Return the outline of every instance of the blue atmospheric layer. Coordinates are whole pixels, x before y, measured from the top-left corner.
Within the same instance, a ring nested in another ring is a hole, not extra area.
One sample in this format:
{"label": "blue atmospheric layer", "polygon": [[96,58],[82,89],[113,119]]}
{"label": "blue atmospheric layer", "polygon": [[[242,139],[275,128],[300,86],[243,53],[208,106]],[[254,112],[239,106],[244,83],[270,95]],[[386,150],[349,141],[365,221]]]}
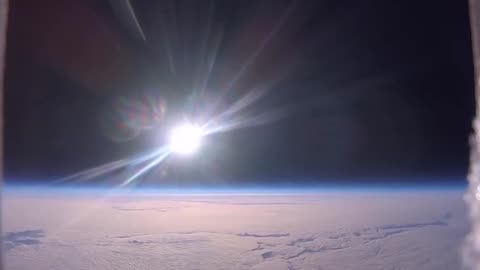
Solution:
{"label": "blue atmospheric layer", "polygon": [[113,186],[97,185],[58,185],[40,184],[37,182],[8,182],[4,187],[4,192],[46,194],[58,193],[56,194],[101,195],[107,193],[111,194],[128,195],[183,194],[201,194],[205,195],[214,194],[295,194],[326,193],[347,193],[380,192],[431,192],[464,191],[467,187],[467,181],[457,181],[444,182],[438,182],[416,183],[401,181],[386,181],[383,183],[365,181],[357,183],[339,183],[301,184],[303,183],[291,184],[280,183],[276,184],[255,184],[217,185],[202,184],[194,185],[163,185],[137,186],[117,188]]}

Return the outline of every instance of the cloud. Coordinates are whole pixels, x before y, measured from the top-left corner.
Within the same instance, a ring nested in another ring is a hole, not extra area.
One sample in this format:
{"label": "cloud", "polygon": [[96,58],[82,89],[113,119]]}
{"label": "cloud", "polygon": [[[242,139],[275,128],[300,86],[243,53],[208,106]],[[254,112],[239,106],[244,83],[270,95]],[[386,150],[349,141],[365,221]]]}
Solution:
{"label": "cloud", "polygon": [[3,238],[4,244],[6,251],[8,251],[20,245],[38,245],[42,243],[40,239],[44,237],[44,231],[40,229],[36,229],[38,230],[26,230],[22,231],[10,232],[5,233],[4,237]]}
{"label": "cloud", "polygon": [[[78,197],[66,199],[61,196],[47,199],[7,196],[4,202],[6,219],[4,241],[9,251],[5,254],[6,270],[21,269],[55,270],[66,269],[113,269],[124,270],[161,268],[165,270],[181,269],[256,270],[341,270],[376,269],[432,270],[460,268],[460,258],[456,252],[468,229],[461,193],[411,195],[406,193],[379,195],[369,193],[357,195],[313,196],[237,196],[231,197],[203,196],[206,201],[228,202],[228,204],[193,203],[188,201],[201,199],[197,196],[171,197],[167,196],[151,197],[147,200],[134,197],[102,201]],[[74,214],[81,212],[90,209],[82,218],[68,223]],[[43,229],[18,230],[24,224]],[[37,206],[25,210],[25,203]],[[293,202],[289,205],[273,204],[278,202]],[[258,202],[264,204],[258,207],[248,204]],[[158,213],[153,211],[164,209],[168,211]]]}

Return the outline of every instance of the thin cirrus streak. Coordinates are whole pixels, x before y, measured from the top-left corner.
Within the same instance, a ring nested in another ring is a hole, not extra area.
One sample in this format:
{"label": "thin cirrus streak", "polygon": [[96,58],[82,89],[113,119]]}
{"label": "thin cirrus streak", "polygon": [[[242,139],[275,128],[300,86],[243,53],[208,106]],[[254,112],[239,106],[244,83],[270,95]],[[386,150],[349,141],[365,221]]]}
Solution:
{"label": "thin cirrus streak", "polygon": [[[291,106],[282,107],[278,109],[261,112],[253,116],[245,111],[269,93],[279,78],[257,87],[253,88],[223,111],[217,114],[212,114],[221,98],[222,94],[226,94],[236,87],[239,80],[257,60],[257,59],[265,50],[288,20],[295,7],[296,2],[292,1],[257,47],[246,59],[237,71],[233,75],[221,92],[218,98],[203,110],[207,117],[206,123],[202,124],[204,136],[212,134],[231,131],[236,129],[261,125],[277,120],[285,116]],[[63,178],[57,182],[61,183],[82,182],[87,180],[96,179],[127,167],[135,169],[135,173],[119,184],[119,188],[136,183],[137,179],[168,158],[170,152],[167,144],[151,152],[130,158],[122,159],[89,169]],[[218,30],[212,23],[212,19],[215,12],[215,5],[211,0],[208,12],[208,21],[203,38],[200,43],[201,51],[198,68],[198,75],[192,88],[193,95],[198,94],[202,95],[209,84],[223,37],[223,32]],[[146,42],[145,35],[130,3],[126,0],[118,4],[111,0],[111,4],[116,6],[118,14],[130,30],[137,31],[136,36],[140,36],[142,40]],[[175,60],[172,53],[171,39],[167,38],[164,43],[171,69],[175,74]],[[163,27],[164,32],[170,36],[171,32]]]}
{"label": "thin cirrus streak", "polygon": [[144,41],[147,41],[143,30],[138,20],[130,1],[128,0],[110,0],[110,4],[117,15],[121,20],[125,27],[130,31],[132,35]]}
{"label": "thin cirrus streak", "polygon": [[[193,87],[193,94],[203,93],[208,85],[222,39],[222,31],[218,32],[214,32],[213,17],[216,10],[214,1],[208,1],[208,13],[206,26],[202,41],[200,42],[202,51],[199,70],[206,70],[206,74],[199,77]],[[262,123],[267,122],[269,117],[264,117],[267,115],[275,115],[270,112],[263,113],[261,117],[249,118],[249,120],[235,120],[225,123],[216,125],[216,122],[224,122],[224,118],[233,115],[251,105],[257,101],[269,92],[273,88],[273,84],[266,87],[254,89],[248,93],[232,105],[225,111],[209,120],[205,126],[208,133],[212,133],[216,130],[220,130],[224,131],[226,127],[249,126],[249,122],[258,124],[260,118]],[[291,1],[286,9],[272,28],[262,40],[259,45],[247,59],[237,72],[223,89],[222,93],[227,93],[235,86],[237,82],[262,53],[272,41],[277,34],[288,21],[289,17],[296,7],[296,1]],[[124,11],[120,14],[125,24],[131,26],[130,29],[136,29],[141,37],[146,41],[144,32],[137,18],[129,0],[120,1],[120,4],[111,2],[115,9]],[[168,51],[171,51],[171,46],[166,46],[167,54],[169,58],[169,62],[174,66],[174,62],[173,55]],[[220,98],[209,109],[214,110]],[[213,46],[207,46],[210,40],[211,36],[213,41]],[[210,130],[209,126],[213,123],[215,127]],[[175,14],[172,14],[174,22],[176,22]],[[206,61],[206,68],[202,67]],[[166,38],[167,43],[171,38]],[[177,24],[174,23],[175,29]]]}

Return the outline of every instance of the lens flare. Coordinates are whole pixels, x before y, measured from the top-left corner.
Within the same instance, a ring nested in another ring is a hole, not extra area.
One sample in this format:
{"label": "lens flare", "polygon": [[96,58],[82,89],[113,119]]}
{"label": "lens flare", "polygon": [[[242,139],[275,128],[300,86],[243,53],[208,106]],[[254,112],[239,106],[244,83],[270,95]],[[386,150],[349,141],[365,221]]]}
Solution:
{"label": "lens flare", "polygon": [[196,151],[201,144],[201,140],[203,133],[201,128],[197,126],[190,124],[184,124],[179,126],[174,129],[170,135],[169,145],[172,152],[183,154],[190,154]]}

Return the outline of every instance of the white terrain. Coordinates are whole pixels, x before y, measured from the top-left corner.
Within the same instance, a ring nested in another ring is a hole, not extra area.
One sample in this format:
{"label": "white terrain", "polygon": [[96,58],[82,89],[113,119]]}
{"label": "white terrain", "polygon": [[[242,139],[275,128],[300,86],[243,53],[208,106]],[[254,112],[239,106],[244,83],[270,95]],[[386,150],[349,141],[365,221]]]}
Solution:
{"label": "white terrain", "polygon": [[325,192],[302,194],[169,195],[163,194],[134,195],[70,193],[66,191],[50,191],[43,189],[38,191],[11,190],[4,193],[2,206],[4,253],[7,270],[130,269],[199,269],[338,270],[453,270],[461,268],[460,248],[469,229],[461,190],[444,191],[354,192]]}

